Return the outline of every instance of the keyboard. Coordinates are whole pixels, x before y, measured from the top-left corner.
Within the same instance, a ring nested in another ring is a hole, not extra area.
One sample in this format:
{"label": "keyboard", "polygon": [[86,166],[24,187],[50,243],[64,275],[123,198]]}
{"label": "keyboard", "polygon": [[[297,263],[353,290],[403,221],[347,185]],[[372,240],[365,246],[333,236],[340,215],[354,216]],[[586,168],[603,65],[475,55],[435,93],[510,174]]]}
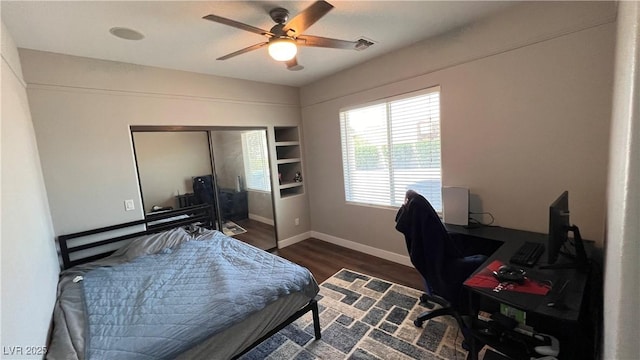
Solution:
{"label": "keyboard", "polygon": [[529,242],[525,242],[518,250],[510,259],[511,263],[530,267],[536,264],[545,249],[544,245],[539,243]]}

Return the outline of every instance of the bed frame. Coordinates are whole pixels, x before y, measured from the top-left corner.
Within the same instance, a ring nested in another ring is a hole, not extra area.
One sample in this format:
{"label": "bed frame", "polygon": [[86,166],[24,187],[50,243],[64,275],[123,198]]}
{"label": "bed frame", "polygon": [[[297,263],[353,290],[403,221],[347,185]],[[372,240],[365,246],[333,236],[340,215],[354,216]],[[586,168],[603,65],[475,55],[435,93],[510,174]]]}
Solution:
{"label": "bed frame", "polygon": [[[64,269],[103,258],[112,254],[116,250],[100,251],[98,248],[120,242],[144,235],[156,233],[174,228],[196,224],[209,228],[213,227],[212,219],[213,207],[208,204],[203,204],[155,214],[149,214],[145,219],[69,234],[61,235],[57,238],[60,248],[60,252]],[[237,359],[258,345],[310,311],[312,312],[315,340],[321,339],[321,333],[317,300],[312,299],[309,303],[236,355],[231,359]],[[135,231],[127,234],[76,245],[73,245],[74,240],[102,234],[124,229],[144,226],[147,230]],[[71,254],[90,249],[94,249],[99,253],[83,257],[76,256],[72,261]]]}
{"label": "bed frame", "polygon": [[[156,233],[177,227],[186,226],[194,223],[203,225],[204,227],[211,228],[212,222],[212,206],[208,204],[203,204],[170,211],[148,214],[145,219],[79,232],[58,236],[58,241],[64,270],[74,266],[103,258],[112,254],[116,250],[103,251],[94,255],[78,258],[71,260],[71,254],[77,253],[81,251],[92,249],[99,251],[101,247],[120,242],[144,235]],[[133,228],[143,226],[146,230],[131,232],[127,234],[83,244],[77,245],[73,245],[74,239],[84,238],[90,236],[104,234],[107,236],[109,232],[125,229]],[[177,218],[174,220],[168,220],[173,218]],[[178,218],[187,215],[183,218]]]}
{"label": "bed frame", "polygon": [[233,360],[237,359],[248,352],[268,338],[272,336],[311,310],[313,319],[315,340],[320,340],[321,336],[318,305],[316,299],[312,299],[309,303],[292,315],[290,317],[270,331],[262,337],[257,340],[252,344],[241,352],[231,358]]}

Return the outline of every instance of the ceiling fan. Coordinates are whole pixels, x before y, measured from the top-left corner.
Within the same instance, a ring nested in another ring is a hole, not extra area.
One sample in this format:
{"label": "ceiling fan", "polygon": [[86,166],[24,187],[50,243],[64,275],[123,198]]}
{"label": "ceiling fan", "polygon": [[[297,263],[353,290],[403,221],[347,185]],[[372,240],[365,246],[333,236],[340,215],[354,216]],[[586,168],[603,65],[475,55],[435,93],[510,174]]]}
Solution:
{"label": "ceiling fan", "polygon": [[268,13],[276,24],[268,31],[230,19],[211,14],[202,18],[261,35],[266,36],[268,41],[256,44],[218,58],[216,60],[224,60],[267,46],[271,57],[278,61],[284,61],[288,70],[300,70],[304,67],[298,64],[296,56],[298,46],[305,46],[344,49],[363,50],[374,44],[370,40],[362,39],[351,41],[335,39],[303,34],[303,32],[334,8],[327,1],[320,0],[315,2],[287,22],[289,15],[289,10],[279,7],[273,9]]}

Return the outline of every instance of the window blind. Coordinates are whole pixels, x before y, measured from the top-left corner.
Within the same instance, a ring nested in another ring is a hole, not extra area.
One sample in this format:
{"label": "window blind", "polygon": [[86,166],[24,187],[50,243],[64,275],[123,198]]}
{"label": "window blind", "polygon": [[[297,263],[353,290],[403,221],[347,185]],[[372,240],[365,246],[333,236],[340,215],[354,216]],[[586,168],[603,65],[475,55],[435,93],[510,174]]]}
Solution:
{"label": "window blind", "polygon": [[271,191],[269,175],[270,174],[267,153],[266,134],[266,130],[258,130],[254,131],[247,131],[242,134],[242,140],[244,161],[246,185],[247,188],[252,190]]}
{"label": "window blind", "polygon": [[440,95],[439,86],[419,92],[412,93],[349,109],[340,112],[343,163],[346,201],[364,204],[393,206],[397,207],[402,205],[406,191],[411,188],[426,197],[437,211],[442,211],[441,180],[440,113]]}

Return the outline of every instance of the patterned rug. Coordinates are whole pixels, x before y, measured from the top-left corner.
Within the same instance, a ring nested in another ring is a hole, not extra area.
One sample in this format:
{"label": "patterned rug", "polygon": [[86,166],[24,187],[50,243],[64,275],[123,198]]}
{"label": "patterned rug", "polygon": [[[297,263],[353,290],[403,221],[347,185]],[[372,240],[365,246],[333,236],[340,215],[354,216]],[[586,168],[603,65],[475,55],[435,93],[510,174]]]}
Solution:
{"label": "patterned rug", "polygon": [[423,328],[414,327],[413,321],[419,314],[427,309],[419,304],[420,291],[349,270],[343,269],[321,284],[318,296],[322,334],[321,340],[316,341],[313,335],[313,327],[311,313],[307,314],[279,332],[242,357],[243,360],[282,359],[306,360],[311,359],[356,359],[361,360],[378,359],[382,360],[397,359],[465,359],[467,353],[462,347],[462,336],[459,332],[454,320],[448,316],[440,317],[424,323]]}
{"label": "patterned rug", "polygon": [[223,223],[223,233],[228,236],[232,236],[242,234],[247,232],[244,228],[236,224],[235,222],[231,221],[227,221]]}

